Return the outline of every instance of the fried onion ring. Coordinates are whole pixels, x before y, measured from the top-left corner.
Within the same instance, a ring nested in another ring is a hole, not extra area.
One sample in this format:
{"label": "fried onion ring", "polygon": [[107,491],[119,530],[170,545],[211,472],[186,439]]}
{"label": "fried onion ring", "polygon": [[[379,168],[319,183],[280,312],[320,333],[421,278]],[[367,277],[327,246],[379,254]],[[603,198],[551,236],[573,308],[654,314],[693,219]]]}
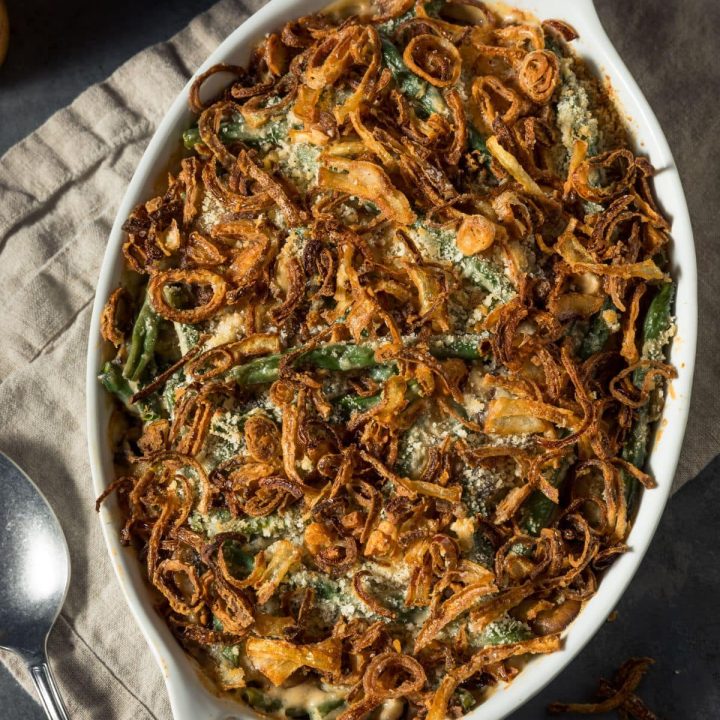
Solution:
{"label": "fried onion ring", "polygon": [[448,40],[441,36],[429,34],[423,34],[413,37],[404,50],[403,59],[410,70],[433,85],[442,88],[449,87],[455,84],[460,76],[462,61],[458,49]]}
{"label": "fried onion ring", "polygon": [[[155,310],[161,316],[171,321],[192,324],[202,321],[212,316],[224,304],[227,288],[227,284],[223,277],[207,269],[183,270],[179,269],[155,273],[148,284],[148,292]],[[194,308],[184,309],[175,308],[169,304],[164,291],[166,287],[176,284],[183,284],[191,286],[210,287],[213,291],[209,298]]]}

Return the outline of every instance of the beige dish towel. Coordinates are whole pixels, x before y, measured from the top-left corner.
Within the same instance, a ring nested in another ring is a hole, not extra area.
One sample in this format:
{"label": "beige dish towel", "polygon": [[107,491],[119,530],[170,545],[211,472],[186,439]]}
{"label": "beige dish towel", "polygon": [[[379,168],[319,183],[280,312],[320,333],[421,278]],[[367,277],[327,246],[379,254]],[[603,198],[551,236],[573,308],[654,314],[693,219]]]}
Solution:
{"label": "beige dish towel", "polygon": [[[48,648],[73,720],[169,720],[170,712],[160,673],[126,607],[108,561],[95,512],[86,450],[84,382],[86,340],[95,284],[109,231],[124,190],[157,124],[193,70],[262,1],[223,0],[171,40],[140,53],[115,72],[107,81],[92,87],[0,159],[0,306],[2,310],[0,352],[0,448],[17,460],[41,486],[59,516],[70,545],[73,569],[72,586]],[[701,344],[692,417],[675,487],[697,474],[717,452],[720,415],[714,379],[720,376],[720,343],[717,333],[706,333]],[[701,304],[705,319],[720,316],[720,306],[709,278],[720,276],[720,259],[701,246],[705,281],[701,283]],[[3,657],[25,685],[29,681],[19,664],[9,657]]]}

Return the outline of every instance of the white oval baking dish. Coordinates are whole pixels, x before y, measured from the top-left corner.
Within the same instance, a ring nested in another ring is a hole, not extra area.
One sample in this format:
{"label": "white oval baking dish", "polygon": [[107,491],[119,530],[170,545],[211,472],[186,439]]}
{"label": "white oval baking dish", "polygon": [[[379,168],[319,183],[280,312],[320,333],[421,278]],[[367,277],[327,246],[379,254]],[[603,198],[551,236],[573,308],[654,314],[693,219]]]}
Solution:
{"label": "white oval baking dish", "polygon": [[[671,358],[679,377],[673,381],[649,463],[659,487],[644,493],[629,541],[632,551],[621,557],[604,576],[599,589],[567,631],[563,651],[532,659],[511,685],[499,689],[467,717],[473,720],[501,720],[527,701],[567,665],[602,625],[636,572],[659,521],[669,493],[679,456],[689,407],[695,354],[697,318],[696,263],[690,220],[678,172],[666,140],[652,110],[607,37],[590,0],[511,0],[510,5],[531,12],[540,18],[566,19],[581,35],[574,48],[610,80],[619,105],[629,120],[637,150],[647,155],[659,172],[654,182],[658,199],[672,221],[673,271],[678,283],[676,310],[678,333],[671,350]],[[90,461],[95,492],[98,496],[113,478],[107,433],[110,405],[96,378],[102,362],[99,331],[101,311],[121,272],[122,223],[135,205],[149,197],[159,173],[163,172],[176,149],[180,134],[191,122],[187,104],[188,84],[167,112],[143,156],[123,198],[110,235],[98,282],[91,324],[87,361],[87,427]],[[114,569],[127,602],[163,674],[175,720],[231,720],[253,716],[242,707],[214,695],[195,664],[182,650],[160,617],[155,613],[136,556],[119,542],[119,515],[113,498],[101,511],[102,528]],[[198,74],[218,62],[244,63],[254,42],[289,19],[326,7],[328,0],[272,0],[235,30],[198,69]]]}

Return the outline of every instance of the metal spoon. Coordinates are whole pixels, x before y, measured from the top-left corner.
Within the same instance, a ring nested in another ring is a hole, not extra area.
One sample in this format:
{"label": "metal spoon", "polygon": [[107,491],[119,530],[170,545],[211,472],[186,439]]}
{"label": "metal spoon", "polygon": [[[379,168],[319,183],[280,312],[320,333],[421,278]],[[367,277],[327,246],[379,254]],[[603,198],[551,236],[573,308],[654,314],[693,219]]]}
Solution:
{"label": "metal spoon", "polygon": [[52,720],[68,720],[68,715],[47,661],[46,652],[47,637],[63,605],[69,581],[70,567],[68,547],[58,520],[42,493],[24,472],[0,451],[0,647],[15,653],[25,661],[40,695],[47,715]]}

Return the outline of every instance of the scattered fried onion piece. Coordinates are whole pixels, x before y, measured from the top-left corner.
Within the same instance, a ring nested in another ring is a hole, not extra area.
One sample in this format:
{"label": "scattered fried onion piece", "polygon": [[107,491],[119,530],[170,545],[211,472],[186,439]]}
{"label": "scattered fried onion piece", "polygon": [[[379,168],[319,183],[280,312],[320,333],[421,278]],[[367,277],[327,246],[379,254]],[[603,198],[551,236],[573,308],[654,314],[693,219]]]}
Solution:
{"label": "scattered fried onion piece", "polygon": [[[555,715],[567,713],[586,714],[602,714],[615,710],[628,710],[627,706],[637,699],[633,693],[649,668],[654,662],[652,658],[646,657],[630,658],[621,666],[615,675],[613,683],[604,686],[614,694],[601,702],[591,703],[567,703],[553,702],[548,707],[548,713]],[[645,715],[648,720],[652,715]]]}

